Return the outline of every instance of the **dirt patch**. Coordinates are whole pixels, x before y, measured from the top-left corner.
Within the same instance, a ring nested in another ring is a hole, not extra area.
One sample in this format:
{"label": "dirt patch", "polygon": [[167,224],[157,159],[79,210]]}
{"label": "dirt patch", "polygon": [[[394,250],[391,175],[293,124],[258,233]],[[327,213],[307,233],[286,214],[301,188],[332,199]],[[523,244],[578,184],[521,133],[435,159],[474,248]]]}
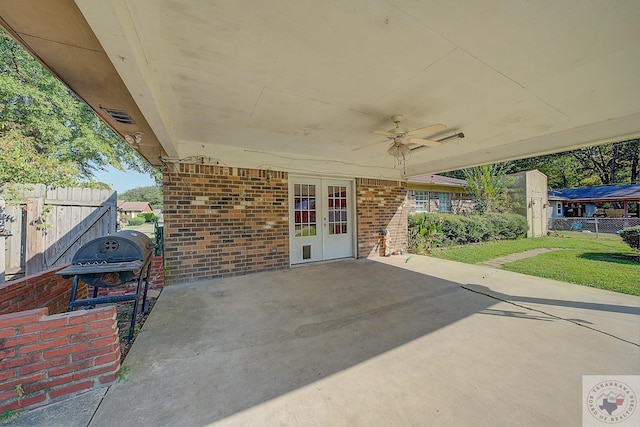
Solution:
{"label": "dirt patch", "polygon": [[128,339],[134,302],[130,302],[118,303],[117,308],[117,320],[118,324],[121,354],[121,361],[124,361],[125,358],[136,339],[139,335],[144,332],[144,324],[157,300],[158,296],[148,297],[147,300],[148,308],[146,312],[142,309],[142,303],[138,309],[138,313],[134,328],[134,333],[130,343]]}
{"label": "dirt patch", "polygon": [[117,308],[117,316],[119,332],[121,355],[121,361],[124,361],[125,358],[136,339],[144,330],[144,324],[156,302],[157,298],[148,298],[148,309],[146,313],[142,310],[139,311],[134,327],[134,332],[131,341],[128,340],[132,312],[133,310],[133,302],[119,304]]}

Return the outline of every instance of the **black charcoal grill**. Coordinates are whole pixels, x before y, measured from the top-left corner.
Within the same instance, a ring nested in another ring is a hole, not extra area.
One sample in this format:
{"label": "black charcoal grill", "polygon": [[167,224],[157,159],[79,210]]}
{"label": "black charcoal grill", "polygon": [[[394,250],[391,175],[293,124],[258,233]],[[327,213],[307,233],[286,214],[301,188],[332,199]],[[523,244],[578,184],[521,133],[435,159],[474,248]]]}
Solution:
{"label": "black charcoal grill", "polygon": [[[132,340],[141,292],[143,292],[143,310],[147,309],[147,295],[151,256],[155,245],[149,237],[142,233],[129,230],[124,230],[111,235],[97,238],[86,243],[74,254],[71,265],[55,273],[64,277],[74,277],[68,308],[70,312],[76,307],[92,307],[98,304],[128,301],[135,301],[132,316],[128,339]],[[137,286],[135,294],[98,297],[98,287],[113,287],[122,285],[133,280],[137,280]],[[93,297],[81,300],[76,299],[77,286],[80,280],[93,288]]]}

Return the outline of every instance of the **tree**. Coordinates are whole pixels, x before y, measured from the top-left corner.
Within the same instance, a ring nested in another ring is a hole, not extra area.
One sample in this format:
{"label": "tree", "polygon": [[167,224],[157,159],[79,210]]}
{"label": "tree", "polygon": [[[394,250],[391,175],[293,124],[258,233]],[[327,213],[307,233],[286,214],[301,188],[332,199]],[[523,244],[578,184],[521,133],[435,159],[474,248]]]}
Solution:
{"label": "tree", "polygon": [[637,183],[639,170],[640,145],[638,139],[616,143],[589,147],[566,152],[553,154],[514,161],[505,163],[511,165],[513,172],[535,169],[539,170],[547,175],[549,188],[560,188],[583,187],[587,186]]}
{"label": "tree", "polygon": [[509,169],[505,165],[497,164],[492,165],[485,165],[464,170],[464,174],[468,185],[468,189],[474,199],[476,212],[483,214],[498,212],[506,212],[512,209],[508,186],[512,182],[506,175]]}
{"label": "tree", "polygon": [[54,186],[71,186],[77,183],[77,168],[72,162],[60,162],[52,160],[48,157],[40,155],[35,148],[32,138],[25,137],[18,131],[12,129],[7,131],[0,131],[0,147],[0,183],[8,182],[27,183],[43,183]]}
{"label": "tree", "polygon": [[93,179],[93,172],[110,165],[122,171],[124,167],[148,174],[153,167],[116,135],[85,103],[80,100],[6,34],[0,31],[0,140],[4,152],[0,157],[0,182],[37,182],[49,185],[97,185]]}
{"label": "tree", "polygon": [[507,163],[513,172],[518,172],[536,169],[547,175],[548,185],[549,188],[569,188],[579,186],[581,181],[586,177],[580,173],[580,168],[576,159],[564,153],[559,153],[518,160]]}
{"label": "tree", "polygon": [[163,196],[161,187],[157,186],[146,186],[142,187],[139,187],[128,190],[118,195],[118,200],[129,201],[136,201],[149,202],[154,209],[161,209],[163,205]]}

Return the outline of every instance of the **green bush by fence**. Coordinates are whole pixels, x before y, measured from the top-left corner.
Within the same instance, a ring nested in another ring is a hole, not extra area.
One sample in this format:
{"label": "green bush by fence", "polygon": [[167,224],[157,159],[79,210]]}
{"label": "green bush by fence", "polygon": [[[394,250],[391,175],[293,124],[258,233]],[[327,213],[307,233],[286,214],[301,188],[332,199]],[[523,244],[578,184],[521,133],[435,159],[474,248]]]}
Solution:
{"label": "green bush by fence", "polygon": [[146,212],[138,214],[138,217],[141,217],[140,216],[144,218],[146,222],[154,222],[156,219],[156,217],[154,213],[152,212]]}
{"label": "green bush by fence", "polygon": [[433,213],[409,215],[408,222],[409,252],[422,253],[429,252],[430,248],[459,245],[497,240],[511,240],[526,236],[528,226],[525,218],[519,215],[507,213],[496,213],[485,215],[461,215]]}
{"label": "green bush by fence", "polygon": [[636,250],[640,250],[640,226],[636,226],[632,227],[625,228],[620,231],[620,235],[625,242],[630,246]]}
{"label": "green bush by fence", "polygon": [[133,226],[141,225],[145,223],[146,221],[146,219],[142,216],[137,216],[133,218],[130,218],[128,221],[128,225]]}

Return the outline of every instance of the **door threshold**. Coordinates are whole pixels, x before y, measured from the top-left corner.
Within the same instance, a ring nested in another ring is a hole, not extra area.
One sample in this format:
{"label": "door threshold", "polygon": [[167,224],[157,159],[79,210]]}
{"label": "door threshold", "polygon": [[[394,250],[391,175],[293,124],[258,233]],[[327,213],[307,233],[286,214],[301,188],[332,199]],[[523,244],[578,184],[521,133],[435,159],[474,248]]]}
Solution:
{"label": "door threshold", "polygon": [[313,265],[318,265],[332,263],[341,262],[351,260],[355,260],[358,258],[352,256],[327,260],[315,261],[295,264],[291,264],[289,268],[296,268]]}

